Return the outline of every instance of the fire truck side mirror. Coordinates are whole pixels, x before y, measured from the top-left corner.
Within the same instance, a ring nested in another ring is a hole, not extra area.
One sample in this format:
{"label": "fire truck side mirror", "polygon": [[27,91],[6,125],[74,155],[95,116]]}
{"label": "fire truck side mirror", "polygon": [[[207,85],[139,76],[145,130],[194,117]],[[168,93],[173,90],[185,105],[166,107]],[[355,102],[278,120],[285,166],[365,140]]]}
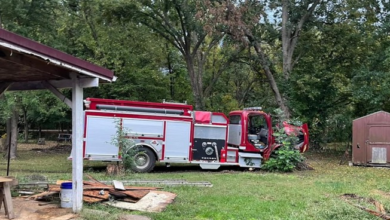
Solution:
{"label": "fire truck side mirror", "polygon": [[83,101],[86,108],[89,109],[90,107],[90,105],[91,101],[85,100]]}

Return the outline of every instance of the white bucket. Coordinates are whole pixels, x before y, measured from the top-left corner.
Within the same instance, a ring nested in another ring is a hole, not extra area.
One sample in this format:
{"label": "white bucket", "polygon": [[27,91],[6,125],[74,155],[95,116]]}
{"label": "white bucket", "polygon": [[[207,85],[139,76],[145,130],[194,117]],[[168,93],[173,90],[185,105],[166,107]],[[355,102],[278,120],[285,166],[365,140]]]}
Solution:
{"label": "white bucket", "polygon": [[64,208],[72,208],[72,184],[71,182],[69,183],[62,183],[61,186],[60,198],[61,202],[61,207]]}

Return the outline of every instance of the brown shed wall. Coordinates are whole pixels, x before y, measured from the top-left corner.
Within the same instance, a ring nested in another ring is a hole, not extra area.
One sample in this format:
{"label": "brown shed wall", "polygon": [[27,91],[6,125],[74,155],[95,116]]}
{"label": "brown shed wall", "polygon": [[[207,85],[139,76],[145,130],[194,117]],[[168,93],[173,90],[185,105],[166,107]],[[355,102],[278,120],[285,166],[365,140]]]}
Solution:
{"label": "brown shed wall", "polygon": [[[390,164],[390,113],[381,111],[353,120],[352,153],[352,160],[353,164],[360,165],[365,165],[372,164],[377,161],[377,159],[373,161],[373,153],[375,154],[374,158],[377,158],[378,154],[383,157],[386,156],[385,161],[381,162],[386,164]],[[384,152],[386,155],[382,155]]]}

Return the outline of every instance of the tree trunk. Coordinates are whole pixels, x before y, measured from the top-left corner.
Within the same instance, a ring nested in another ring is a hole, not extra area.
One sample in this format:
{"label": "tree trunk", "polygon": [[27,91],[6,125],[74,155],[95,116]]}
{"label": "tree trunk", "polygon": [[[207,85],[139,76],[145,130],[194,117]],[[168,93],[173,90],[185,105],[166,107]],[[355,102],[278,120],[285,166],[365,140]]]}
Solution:
{"label": "tree trunk", "polygon": [[282,41],[283,61],[283,73],[286,80],[288,80],[290,74],[291,68],[291,64],[292,54],[290,48],[291,44],[290,33],[291,32],[290,25],[288,21],[289,14],[289,10],[288,5],[289,7],[289,1],[287,0],[283,0],[282,7]]}
{"label": "tree trunk", "polygon": [[199,75],[203,73],[198,71],[200,71],[201,70],[196,71],[194,67],[194,62],[193,58],[189,55],[185,57],[186,63],[192,89],[194,99],[195,103],[195,109],[198,110],[203,110],[204,108],[204,104],[202,86],[202,81],[201,83],[202,77]]}
{"label": "tree trunk", "polygon": [[[18,120],[18,115],[19,117],[17,110],[14,109],[13,108],[11,117],[7,120],[7,134],[6,147],[4,150],[6,159],[8,156],[8,152],[10,152],[10,156],[11,159],[15,159],[17,157],[16,153],[17,145],[17,140],[18,132],[17,128]],[[10,145],[9,147],[10,140],[11,138],[11,147]],[[7,149],[10,147],[10,151]]]}
{"label": "tree trunk", "polygon": [[23,113],[24,127],[24,140],[27,144],[28,140],[28,135],[29,131],[27,117],[27,110],[25,109],[23,109]]}
{"label": "tree trunk", "polygon": [[11,144],[10,157],[11,159],[15,159],[17,156],[16,151],[17,153],[17,146],[18,128],[18,119],[19,117],[18,112],[15,108],[12,113],[11,122],[11,129],[12,133],[11,138]]}
{"label": "tree trunk", "polygon": [[315,9],[320,2],[320,0],[315,0],[307,5],[306,13],[304,13],[297,23],[293,24],[291,22],[289,19],[290,11],[290,7],[291,1],[287,0],[282,0],[282,39],[283,61],[283,73],[286,80],[288,80],[293,69],[293,65],[298,59],[293,60],[294,51],[298,42],[299,36],[304,24],[309,18],[313,13]]}
{"label": "tree trunk", "polygon": [[11,136],[10,133],[11,135],[11,118],[9,118],[7,119],[6,128],[6,140],[4,145],[3,146],[3,151],[5,154],[6,157],[8,154],[8,149]]}
{"label": "tree trunk", "polygon": [[288,107],[285,103],[285,101],[282,96],[282,95],[279,90],[275,79],[272,72],[267,64],[267,60],[265,55],[259,45],[258,45],[255,41],[253,45],[258,56],[262,62],[262,66],[271,88],[275,96],[276,101],[280,109],[284,112],[286,119],[290,119],[290,111]]}

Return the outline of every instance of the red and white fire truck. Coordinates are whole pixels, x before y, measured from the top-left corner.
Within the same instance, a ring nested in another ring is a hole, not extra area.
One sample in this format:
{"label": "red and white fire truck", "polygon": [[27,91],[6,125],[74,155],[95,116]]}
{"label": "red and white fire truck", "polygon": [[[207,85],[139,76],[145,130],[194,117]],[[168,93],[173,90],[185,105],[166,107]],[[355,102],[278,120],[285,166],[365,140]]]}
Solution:
{"label": "red and white fire truck", "polygon": [[[257,108],[250,108],[230,112],[228,119],[222,112],[194,111],[191,105],[176,103],[158,103],[88,98],[84,102],[86,106],[84,124],[84,158],[88,160],[109,161],[121,161],[122,151],[111,141],[118,133],[118,120],[120,124],[119,128],[127,132],[125,136],[133,140],[136,151],[134,158],[134,170],[140,172],[150,172],[154,167],[156,162],[169,163],[188,163],[199,164],[202,169],[217,169],[221,166],[236,166],[254,168],[260,168],[263,160],[267,160],[270,156],[280,145],[275,142],[272,125],[271,116]],[[308,128],[306,124],[300,127],[295,127],[284,123],[286,133],[297,132],[300,141],[295,148],[301,152],[305,152],[308,148]]]}

